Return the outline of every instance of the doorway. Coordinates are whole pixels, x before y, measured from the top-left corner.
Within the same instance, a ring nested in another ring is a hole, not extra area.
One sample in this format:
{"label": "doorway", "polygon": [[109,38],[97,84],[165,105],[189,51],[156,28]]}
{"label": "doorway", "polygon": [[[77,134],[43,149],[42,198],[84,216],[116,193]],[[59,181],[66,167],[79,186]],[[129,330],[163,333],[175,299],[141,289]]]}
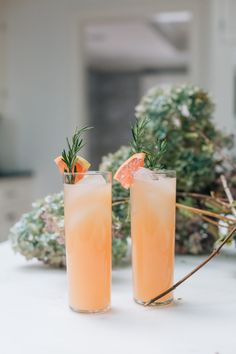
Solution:
{"label": "doorway", "polygon": [[189,40],[190,36],[191,12],[183,12],[161,13],[138,19],[89,21],[84,28],[85,55],[86,67],[88,115],[89,124],[95,128],[90,134],[91,138],[89,156],[94,168],[98,168],[102,157],[110,152],[114,152],[122,145],[128,145],[130,138],[130,126],[135,118],[135,107],[147,90],[154,86],[167,87],[171,84],[179,84],[189,81],[189,61],[190,53]]}

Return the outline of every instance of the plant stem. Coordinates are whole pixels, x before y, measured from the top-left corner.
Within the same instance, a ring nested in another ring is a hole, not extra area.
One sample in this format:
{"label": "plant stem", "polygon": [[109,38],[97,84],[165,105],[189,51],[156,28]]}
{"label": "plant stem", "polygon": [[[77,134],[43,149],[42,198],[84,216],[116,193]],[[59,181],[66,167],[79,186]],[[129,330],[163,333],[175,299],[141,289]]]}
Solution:
{"label": "plant stem", "polygon": [[184,192],[177,192],[177,196],[181,196],[186,197],[184,196],[189,197],[191,197],[199,199],[209,199],[213,198],[209,195],[202,194],[198,193]]}
{"label": "plant stem", "polygon": [[233,208],[233,204],[234,200],[230,190],[228,186],[227,181],[224,175],[221,175],[220,178],[226,195],[230,205],[230,207],[234,216],[236,216],[236,210],[234,206]]}
{"label": "plant stem", "polygon": [[223,241],[222,242],[207,258],[190,272],[181,279],[171,287],[165,291],[148,301],[143,305],[148,306],[177,288],[180,285],[188,279],[205,265],[213,258],[218,254],[221,249],[233,236],[236,231],[236,226],[234,226]]}
{"label": "plant stem", "polygon": [[224,198],[219,198],[215,197],[211,192],[211,195],[199,194],[200,193],[183,192],[177,192],[177,196],[182,197],[180,196],[187,197],[188,197],[205,200],[215,201],[224,206],[228,208],[230,208],[230,205],[224,201],[226,201],[226,199]]}
{"label": "plant stem", "polygon": [[176,203],[176,207],[182,209],[187,210],[196,214],[203,215],[205,215],[213,217],[223,221],[235,223],[235,219],[228,217],[212,212],[188,206],[182,204]]}
{"label": "plant stem", "polygon": [[[199,216],[203,219],[201,220],[203,220],[215,226],[219,227],[219,222],[212,220],[212,219],[202,215]],[[228,229],[228,226],[226,225],[222,225],[220,226]]]}
{"label": "plant stem", "polygon": [[129,203],[129,198],[125,198],[121,199],[117,199],[112,202],[112,206],[114,206],[122,204]]}

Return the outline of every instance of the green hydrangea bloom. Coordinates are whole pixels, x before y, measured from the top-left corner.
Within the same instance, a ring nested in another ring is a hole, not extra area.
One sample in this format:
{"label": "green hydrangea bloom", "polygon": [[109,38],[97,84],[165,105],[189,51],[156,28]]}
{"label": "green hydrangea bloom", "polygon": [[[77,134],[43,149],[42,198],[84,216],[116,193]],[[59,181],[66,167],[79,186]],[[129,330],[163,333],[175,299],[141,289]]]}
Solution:
{"label": "green hydrangea bloom", "polygon": [[[146,132],[146,142],[157,137],[167,139],[167,151],[165,155],[165,168],[175,169],[177,174],[177,191],[208,193],[213,189],[217,190],[217,179],[220,173],[229,172],[229,168],[220,154],[221,150],[232,147],[233,143],[232,137],[224,134],[216,128],[212,117],[214,110],[214,104],[208,93],[198,87],[190,85],[173,86],[168,91],[157,87],[148,91],[136,108],[136,118],[142,118],[147,117],[151,120]],[[189,253],[193,254],[210,252],[218,235],[217,227],[204,223],[192,214],[177,211],[176,228],[176,251],[180,253]],[[113,154],[109,154],[103,158],[100,168],[115,173],[118,168],[130,155],[130,147],[122,147]],[[128,205],[119,205],[114,208],[114,219],[119,226],[119,235],[124,238],[130,236],[130,224],[127,217],[128,213]],[[127,197],[129,192],[121,187],[119,183],[115,182],[113,188],[113,198]],[[198,207],[202,206],[190,204],[194,202],[182,197],[181,202]]]}

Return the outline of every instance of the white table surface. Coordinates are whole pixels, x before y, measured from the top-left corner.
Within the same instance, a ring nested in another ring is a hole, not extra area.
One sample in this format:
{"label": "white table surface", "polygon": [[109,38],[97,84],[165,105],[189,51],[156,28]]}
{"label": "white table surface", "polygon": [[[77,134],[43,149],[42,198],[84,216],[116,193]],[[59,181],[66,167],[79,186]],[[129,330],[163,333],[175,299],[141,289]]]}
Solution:
{"label": "white table surface", "polygon": [[[175,304],[169,307],[155,308],[145,308],[136,304],[132,300],[131,271],[130,267],[113,270],[112,307],[109,313],[92,315],[78,314],[71,311],[67,306],[66,275],[64,270],[48,268],[35,261],[28,262],[21,256],[14,255],[8,243],[2,243],[0,247],[0,354],[7,354],[114,354],[118,353],[137,354],[141,353],[150,354],[189,354],[193,353],[206,354],[236,354],[236,252],[231,252],[219,256],[175,292]],[[202,257],[181,256],[176,258],[176,279],[200,262]]]}

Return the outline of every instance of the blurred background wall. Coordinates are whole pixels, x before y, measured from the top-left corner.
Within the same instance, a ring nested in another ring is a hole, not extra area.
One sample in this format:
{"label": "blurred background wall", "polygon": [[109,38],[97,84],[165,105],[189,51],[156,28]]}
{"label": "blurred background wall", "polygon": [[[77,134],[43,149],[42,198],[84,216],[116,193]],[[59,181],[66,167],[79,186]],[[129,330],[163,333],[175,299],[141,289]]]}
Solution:
{"label": "blurred background wall", "polygon": [[[39,0],[0,0],[0,171],[33,171],[31,200],[62,189],[61,180],[52,160],[61,152],[65,142],[65,137],[71,134],[76,125],[93,124],[97,129],[88,134],[88,148],[84,153],[97,165],[102,154],[115,149],[119,144],[128,142],[127,128],[133,118],[133,109],[147,88],[155,84],[163,85],[185,81],[200,85],[211,92],[217,104],[215,123],[228,132],[235,131],[235,77],[236,55],[236,25],[234,20],[236,13],[236,2],[228,0],[161,0],[157,1],[143,0]],[[156,38],[152,43],[145,39],[147,28]],[[177,24],[179,36],[174,37],[173,23]],[[124,56],[116,51],[115,47],[124,49]],[[184,36],[186,41],[184,49],[180,46]],[[109,33],[114,35],[108,38],[106,47],[106,37]],[[152,44],[153,54],[147,45]],[[186,28],[186,13],[189,17]],[[119,33],[117,26],[124,30]],[[153,45],[155,40],[160,44]],[[113,43],[109,48],[109,41]]]}

